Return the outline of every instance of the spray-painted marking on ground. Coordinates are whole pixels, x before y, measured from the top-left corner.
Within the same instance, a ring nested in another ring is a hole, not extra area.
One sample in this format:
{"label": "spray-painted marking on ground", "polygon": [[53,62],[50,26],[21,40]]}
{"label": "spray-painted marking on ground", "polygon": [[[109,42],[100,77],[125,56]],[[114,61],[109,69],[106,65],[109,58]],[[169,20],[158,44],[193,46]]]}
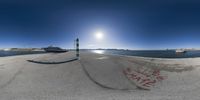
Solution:
{"label": "spray-painted marking on ground", "polygon": [[163,80],[167,78],[167,77],[160,74],[160,70],[156,69],[152,70],[154,69],[151,69],[142,67],[136,70],[130,69],[132,68],[127,68],[124,70],[123,71],[123,72],[127,78],[137,86],[140,88],[149,90],[158,82]]}

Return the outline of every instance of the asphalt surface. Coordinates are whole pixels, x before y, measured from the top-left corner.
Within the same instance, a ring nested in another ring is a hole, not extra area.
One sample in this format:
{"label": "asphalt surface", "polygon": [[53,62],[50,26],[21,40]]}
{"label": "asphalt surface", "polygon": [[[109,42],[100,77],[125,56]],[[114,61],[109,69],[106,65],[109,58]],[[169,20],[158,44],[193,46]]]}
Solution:
{"label": "asphalt surface", "polygon": [[[75,56],[73,52],[67,52],[69,53],[57,54],[44,54],[28,55],[8,57],[4,57],[0,58],[0,100],[162,100],[198,100],[200,91],[200,78],[199,69],[184,70],[183,72],[170,72],[170,70],[166,69],[165,70],[168,75],[168,79],[164,81],[156,86],[152,90],[148,91],[138,89],[132,84],[127,81],[121,73],[121,71],[125,66],[129,66],[136,62],[143,60],[146,61],[156,61],[151,59],[123,57],[115,56],[102,55],[86,53],[81,53],[80,60],[77,60],[65,63],[57,64],[40,64],[26,61],[28,60],[45,61],[63,61]],[[133,60],[133,62],[127,60],[129,59]],[[146,62],[144,63],[147,65],[150,63]],[[158,60],[162,62],[164,60]],[[131,90],[125,90],[127,89],[133,89]],[[171,63],[171,61],[167,61]]]}

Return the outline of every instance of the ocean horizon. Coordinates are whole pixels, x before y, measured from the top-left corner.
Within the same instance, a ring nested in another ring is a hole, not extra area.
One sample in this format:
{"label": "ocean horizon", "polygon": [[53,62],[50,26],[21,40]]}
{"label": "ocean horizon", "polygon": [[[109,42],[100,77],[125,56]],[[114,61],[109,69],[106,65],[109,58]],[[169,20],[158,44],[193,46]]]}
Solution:
{"label": "ocean horizon", "polygon": [[197,50],[187,51],[184,53],[176,53],[176,51],[174,50],[89,50],[89,52],[91,52],[101,54],[110,54],[119,55],[134,56],[145,57],[160,58],[191,58],[200,57],[200,50]]}
{"label": "ocean horizon", "polygon": [[[178,54],[174,51],[176,50],[119,50],[109,49],[111,50],[105,49],[99,49],[101,50],[97,49],[90,49],[92,50],[86,49],[88,50],[79,50],[82,51],[93,53],[102,54],[121,55],[132,56],[146,57],[159,58],[189,58],[200,57],[200,50],[186,51],[188,52],[182,53],[178,53]],[[21,55],[34,54],[38,54],[47,53],[44,51],[0,51],[0,57],[12,56]]]}
{"label": "ocean horizon", "polygon": [[0,51],[0,57],[12,56],[21,55],[34,54],[36,54],[47,53],[43,51]]}

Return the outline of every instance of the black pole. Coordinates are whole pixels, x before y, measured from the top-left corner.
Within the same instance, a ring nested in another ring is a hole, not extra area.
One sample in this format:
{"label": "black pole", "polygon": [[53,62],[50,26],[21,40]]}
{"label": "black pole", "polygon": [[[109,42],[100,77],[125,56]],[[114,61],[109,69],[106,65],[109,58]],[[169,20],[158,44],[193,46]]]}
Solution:
{"label": "black pole", "polygon": [[76,42],[76,57],[79,58],[79,39],[77,37]]}

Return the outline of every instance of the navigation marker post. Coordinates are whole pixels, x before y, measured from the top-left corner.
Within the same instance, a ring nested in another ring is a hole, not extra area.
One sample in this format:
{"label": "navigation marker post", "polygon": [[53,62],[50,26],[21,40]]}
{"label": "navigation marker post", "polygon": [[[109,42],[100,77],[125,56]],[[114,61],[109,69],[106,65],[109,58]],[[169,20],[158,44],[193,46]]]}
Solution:
{"label": "navigation marker post", "polygon": [[79,60],[79,39],[77,37],[76,42],[76,56]]}

